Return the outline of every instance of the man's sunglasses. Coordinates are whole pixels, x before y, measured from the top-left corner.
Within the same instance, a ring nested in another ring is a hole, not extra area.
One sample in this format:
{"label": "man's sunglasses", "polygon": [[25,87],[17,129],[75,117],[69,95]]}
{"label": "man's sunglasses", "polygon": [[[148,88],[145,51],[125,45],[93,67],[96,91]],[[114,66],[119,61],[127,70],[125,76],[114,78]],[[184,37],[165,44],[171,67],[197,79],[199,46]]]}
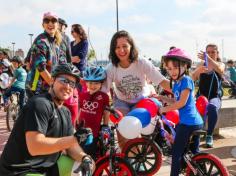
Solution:
{"label": "man's sunglasses", "polygon": [[76,82],[70,80],[64,77],[58,77],[57,80],[61,83],[65,85],[70,84],[68,85],[72,88],[75,88],[77,84],[76,83]]}
{"label": "man's sunglasses", "polygon": [[46,18],[44,20],[43,18],[43,23],[46,23],[47,24],[51,22],[54,24],[55,23],[59,21],[55,18],[50,18],[52,19]]}

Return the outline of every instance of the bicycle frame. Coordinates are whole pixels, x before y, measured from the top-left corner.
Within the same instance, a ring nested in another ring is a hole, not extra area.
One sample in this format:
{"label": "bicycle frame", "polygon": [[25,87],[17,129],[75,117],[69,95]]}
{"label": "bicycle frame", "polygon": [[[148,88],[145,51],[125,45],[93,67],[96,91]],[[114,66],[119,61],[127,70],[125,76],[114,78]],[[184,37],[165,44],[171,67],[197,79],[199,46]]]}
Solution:
{"label": "bicycle frame", "polygon": [[113,125],[115,126],[111,126],[111,131],[109,141],[109,149],[107,150],[110,150],[109,154],[105,154],[104,156],[100,157],[99,158],[96,162],[97,163],[102,160],[107,159],[105,158],[109,158],[109,165],[110,173],[115,174],[114,164],[116,160],[116,157],[123,158],[124,158],[124,154],[122,153],[116,153],[115,144],[115,139],[114,130],[116,129],[117,125]]}

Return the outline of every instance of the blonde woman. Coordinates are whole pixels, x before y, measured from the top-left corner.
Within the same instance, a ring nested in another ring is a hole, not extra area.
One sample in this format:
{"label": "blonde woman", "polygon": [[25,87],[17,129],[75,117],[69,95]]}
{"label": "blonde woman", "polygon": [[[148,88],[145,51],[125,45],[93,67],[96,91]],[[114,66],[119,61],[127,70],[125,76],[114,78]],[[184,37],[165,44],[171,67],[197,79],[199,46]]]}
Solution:
{"label": "blonde woman", "polygon": [[66,63],[66,56],[62,55],[63,52],[60,51],[60,44],[62,40],[61,34],[58,30],[59,23],[58,22],[58,16],[52,12],[48,12],[43,15],[42,25],[45,32],[38,35],[34,41],[27,58],[26,57],[26,61],[29,65],[29,70],[28,77],[26,83],[26,90],[29,98],[34,95],[43,93],[48,91],[52,80],[51,76],[51,72],[54,66],[60,63]]}

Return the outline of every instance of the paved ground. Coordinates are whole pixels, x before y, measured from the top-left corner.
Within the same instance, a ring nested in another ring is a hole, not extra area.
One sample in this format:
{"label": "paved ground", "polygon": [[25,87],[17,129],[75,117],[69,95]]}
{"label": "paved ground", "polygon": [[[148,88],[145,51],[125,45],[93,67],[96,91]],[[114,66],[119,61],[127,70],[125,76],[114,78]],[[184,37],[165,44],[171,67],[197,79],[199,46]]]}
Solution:
{"label": "paved ground", "polygon": [[[218,156],[227,167],[232,175],[236,176],[236,126],[235,128],[221,129],[220,132],[220,136],[216,137],[215,136],[214,148],[212,149],[207,149],[207,150],[203,148],[200,149],[205,150]],[[5,117],[5,113],[1,111],[0,112],[0,155],[8,138],[9,134],[9,133],[6,128]],[[170,171],[170,167],[168,164],[164,163],[163,164],[160,170],[157,175],[164,176],[168,176]],[[236,109],[236,99],[232,100],[224,99],[223,106],[223,107],[234,106],[235,106]]]}

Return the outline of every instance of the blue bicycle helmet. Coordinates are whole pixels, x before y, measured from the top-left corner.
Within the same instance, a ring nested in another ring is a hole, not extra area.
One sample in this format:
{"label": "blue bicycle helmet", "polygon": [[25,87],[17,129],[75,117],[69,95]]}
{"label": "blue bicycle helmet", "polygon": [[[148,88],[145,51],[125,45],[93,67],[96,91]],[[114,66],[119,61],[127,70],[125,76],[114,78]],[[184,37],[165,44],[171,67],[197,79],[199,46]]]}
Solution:
{"label": "blue bicycle helmet", "polygon": [[100,66],[96,67],[87,67],[83,73],[83,79],[86,81],[104,81],[106,78],[106,72],[104,68]]}

